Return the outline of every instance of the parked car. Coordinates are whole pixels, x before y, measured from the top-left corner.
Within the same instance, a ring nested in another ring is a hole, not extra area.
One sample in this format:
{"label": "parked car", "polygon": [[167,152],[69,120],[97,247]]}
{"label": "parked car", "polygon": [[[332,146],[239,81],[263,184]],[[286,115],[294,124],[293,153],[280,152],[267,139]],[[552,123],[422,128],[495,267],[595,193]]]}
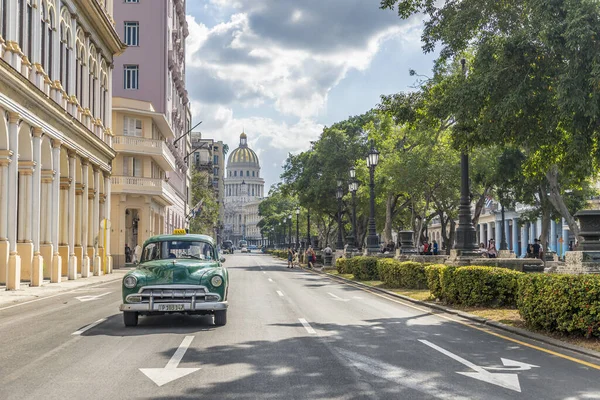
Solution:
{"label": "parked car", "polygon": [[174,313],[180,313],[192,315],[214,314],[214,325],[226,325],[227,319],[229,278],[227,269],[222,265],[224,258],[219,258],[213,238],[204,235],[186,234],[185,230],[175,230],[174,235],[161,235],[151,237],[144,243],[140,263],[123,277],[122,292],[123,302],[119,308],[122,312],[125,326],[136,326],[140,315],[150,315]]}

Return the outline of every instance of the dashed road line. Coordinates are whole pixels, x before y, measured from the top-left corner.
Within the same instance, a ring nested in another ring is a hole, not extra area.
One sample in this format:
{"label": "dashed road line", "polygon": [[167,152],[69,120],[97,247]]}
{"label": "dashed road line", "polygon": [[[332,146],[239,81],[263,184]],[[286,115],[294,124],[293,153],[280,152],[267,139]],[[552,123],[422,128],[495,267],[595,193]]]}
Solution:
{"label": "dashed road line", "polygon": [[280,297],[284,297],[284,295],[281,291],[277,291],[277,293]]}
{"label": "dashed road line", "polygon": [[103,318],[99,320],[80,329],[72,334],[73,335],[80,335],[90,329],[106,321],[106,318]]}
{"label": "dashed road line", "polygon": [[274,281],[270,278],[268,278],[269,282],[273,282]]}
{"label": "dashed road line", "polygon": [[299,318],[300,323],[301,323],[309,334],[316,334],[316,332],[306,320],[307,319]]}

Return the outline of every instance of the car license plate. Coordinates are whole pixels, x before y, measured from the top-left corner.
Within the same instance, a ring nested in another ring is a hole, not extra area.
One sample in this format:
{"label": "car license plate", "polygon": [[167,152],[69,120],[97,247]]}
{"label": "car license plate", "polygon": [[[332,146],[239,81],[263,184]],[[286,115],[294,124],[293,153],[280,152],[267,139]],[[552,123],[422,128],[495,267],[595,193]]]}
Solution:
{"label": "car license plate", "polygon": [[184,311],[185,309],[184,304],[159,304],[158,307],[158,311],[163,311],[167,312],[174,311]]}

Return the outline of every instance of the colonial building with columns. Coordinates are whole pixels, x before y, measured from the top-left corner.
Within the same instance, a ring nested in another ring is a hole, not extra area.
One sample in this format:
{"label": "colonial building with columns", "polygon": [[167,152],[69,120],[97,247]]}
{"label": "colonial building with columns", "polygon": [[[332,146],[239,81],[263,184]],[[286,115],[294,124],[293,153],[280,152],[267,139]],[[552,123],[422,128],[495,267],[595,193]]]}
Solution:
{"label": "colonial building with columns", "polygon": [[257,154],[248,146],[247,135],[243,132],[240,136],[240,142],[239,147],[232,151],[227,161],[227,174],[225,179],[224,240],[232,240],[236,246],[240,240],[245,239],[251,244],[258,244],[262,238],[257,224],[260,220],[258,213],[258,207],[264,196],[264,180],[260,175],[260,163]]}
{"label": "colonial building with columns", "polygon": [[112,179],[112,216],[111,241],[112,255],[116,266],[124,266],[126,262],[125,246],[132,248],[154,235],[172,232],[174,228],[188,227],[190,171],[189,165],[191,116],[188,94],[185,88],[185,40],[188,34],[184,0],[166,0],[162,1],[121,1],[115,4],[116,28],[128,48],[121,56],[115,58],[115,75],[112,82],[113,94],[114,148],[117,152]]}
{"label": "colonial building with columns", "polygon": [[115,155],[112,147],[111,114],[111,82],[113,57],[125,49],[114,28],[111,0],[0,0],[0,129],[0,284],[9,289],[19,289],[22,281],[38,287],[45,279],[54,282],[111,271],[112,265],[109,243],[103,241],[103,226],[110,227],[109,216],[112,161]]}

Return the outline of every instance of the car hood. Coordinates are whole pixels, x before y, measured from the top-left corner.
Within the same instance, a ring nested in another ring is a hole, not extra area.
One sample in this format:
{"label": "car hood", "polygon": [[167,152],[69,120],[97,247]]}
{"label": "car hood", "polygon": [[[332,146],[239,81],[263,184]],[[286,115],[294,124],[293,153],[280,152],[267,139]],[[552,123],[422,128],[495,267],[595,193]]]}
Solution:
{"label": "car hood", "polygon": [[146,285],[169,284],[192,284],[197,285],[201,283],[202,276],[220,266],[217,261],[211,261],[189,260],[175,259],[177,260],[159,260],[146,262],[138,267],[138,271],[144,275],[146,279]]}

